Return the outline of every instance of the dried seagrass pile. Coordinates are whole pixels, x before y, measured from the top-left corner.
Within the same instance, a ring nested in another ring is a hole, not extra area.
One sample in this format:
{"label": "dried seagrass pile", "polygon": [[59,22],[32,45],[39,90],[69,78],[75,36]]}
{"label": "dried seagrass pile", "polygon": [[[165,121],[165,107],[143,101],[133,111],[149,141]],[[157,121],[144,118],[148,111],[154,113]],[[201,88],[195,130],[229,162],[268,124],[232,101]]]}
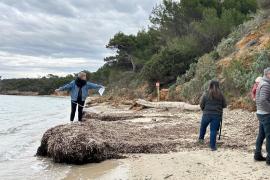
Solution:
{"label": "dried seagrass pile", "polygon": [[[166,153],[172,151],[191,150],[208,147],[208,137],[207,135],[205,145],[196,145],[200,122],[200,112],[181,112],[177,110],[172,111],[168,110],[161,111],[153,108],[132,112],[120,110],[118,113],[116,109],[112,110],[117,113],[108,112],[86,112],[84,122],[80,124],[76,123],[57,126],[48,130],[43,136],[40,146],[37,151],[37,155],[51,157],[55,162],[64,163],[81,164],[95,162],[99,162],[107,159],[116,158],[120,158],[129,153]],[[255,115],[248,112],[239,110],[231,111],[226,110],[224,115],[223,134],[222,141],[218,143],[222,148],[239,149],[252,151],[256,136],[257,122]]]}

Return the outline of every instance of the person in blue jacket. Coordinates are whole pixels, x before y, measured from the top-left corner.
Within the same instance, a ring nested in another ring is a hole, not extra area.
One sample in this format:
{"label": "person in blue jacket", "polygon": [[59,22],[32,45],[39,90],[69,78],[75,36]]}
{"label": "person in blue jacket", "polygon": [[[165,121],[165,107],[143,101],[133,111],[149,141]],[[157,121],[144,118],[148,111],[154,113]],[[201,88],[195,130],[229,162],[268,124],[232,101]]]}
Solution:
{"label": "person in blue jacket", "polygon": [[78,104],[78,121],[82,121],[83,112],[83,108],[85,103],[85,101],[88,95],[88,91],[91,89],[95,89],[98,90],[103,87],[102,85],[98,85],[90,82],[87,82],[87,77],[85,72],[80,72],[77,78],[69,83],[55,90],[57,93],[61,91],[68,91],[70,92],[71,100],[71,110],[70,121],[73,122],[75,115],[77,106]]}

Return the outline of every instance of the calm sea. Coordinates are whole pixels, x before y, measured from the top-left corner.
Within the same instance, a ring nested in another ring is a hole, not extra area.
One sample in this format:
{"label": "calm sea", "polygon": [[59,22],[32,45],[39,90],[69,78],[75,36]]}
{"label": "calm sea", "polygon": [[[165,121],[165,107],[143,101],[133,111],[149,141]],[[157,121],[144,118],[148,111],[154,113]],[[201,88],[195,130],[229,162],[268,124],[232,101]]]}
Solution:
{"label": "calm sea", "polygon": [[41,138],[44,132],[49,128],[59,124],[68,123],[68,117],[70,101],[68,97],[62,98],[64,97],[17,96],[10,96],[0,95],[0,171],[0,179],[41,179],[61,179],[68,172],[70,167],[52,163],[50,160],[35,157],[36,150],[40,143]]}
{"label": "calm sea", "polygon": [[50,159],[45,158],[35,157],[35,154],[43,134],[46,130],[57,125],[62,124],[69,123],[70,103],[69,97],[22,96],[12,96],[0,95],[0,180],[24,180],[34,179],[57,180],[61,179],[70,180],[78,179],[82,180],[87,179],[127,179],[126,175],[127,169],[117,161],[111,160],[100,163],[80,166],[53,163]]}

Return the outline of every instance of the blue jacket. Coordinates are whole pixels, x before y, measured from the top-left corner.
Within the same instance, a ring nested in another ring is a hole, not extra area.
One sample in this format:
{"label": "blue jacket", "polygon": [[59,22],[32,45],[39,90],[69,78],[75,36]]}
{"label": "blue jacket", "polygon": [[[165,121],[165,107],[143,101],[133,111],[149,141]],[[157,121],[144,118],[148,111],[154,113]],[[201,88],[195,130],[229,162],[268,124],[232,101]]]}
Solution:
{"label": "blue jacket", "polygon": [[[77,100],[79,89],[75,83],[75,80],[71,81],[70,83],[63,86],[58,89],[61,91],[69,91],[71,96],[71,100],[73,101],[77,101]],[[97,89],[97,90],[103,87],[104,86],[99,85],[89,82],[88,81],[86,85],[82,87],[82,101],[85,101],[88,95],[88,91],[91,89]]]}

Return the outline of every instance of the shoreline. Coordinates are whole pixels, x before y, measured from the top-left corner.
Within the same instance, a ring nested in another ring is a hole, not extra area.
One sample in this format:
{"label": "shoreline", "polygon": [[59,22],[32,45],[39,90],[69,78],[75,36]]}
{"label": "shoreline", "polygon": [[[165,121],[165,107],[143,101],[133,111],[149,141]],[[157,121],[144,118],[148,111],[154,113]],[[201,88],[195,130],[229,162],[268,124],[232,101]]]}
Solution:
{"label": "shoreline", "polygon": [[[66,94],[68,95],[53,95],[55,94],[47,95],[40,95],[36,94],[38,95],[32,94],[1,94],[0,92],[0,95],[5,96],[27,96],[42,97],[64,97],[62,98],[66,97],[70,97],[70,95]],[[88,97],[88,99],[95,98],[99,96],[94,94],[92,95],[90,96],[92,97]]]}
{"label": "shoreline", "polygon": [[64,96],[50,95],[16,95],[4,94],[0,94],[0,96],[16,96],[21,97],[19,96],[24,97],[44,97],[59,98],[67,98],[70,96]]}
{"label": "shoreline", "polygon": [[5,94],[0,93],[0,95],[7,96],[31,96],[46,97],[66,97],[70,95],[56,95],[50,94],[52,95],[46,95],[32,94],[22,94],[24,93],[20,94],[9,94],[5,93]]}

